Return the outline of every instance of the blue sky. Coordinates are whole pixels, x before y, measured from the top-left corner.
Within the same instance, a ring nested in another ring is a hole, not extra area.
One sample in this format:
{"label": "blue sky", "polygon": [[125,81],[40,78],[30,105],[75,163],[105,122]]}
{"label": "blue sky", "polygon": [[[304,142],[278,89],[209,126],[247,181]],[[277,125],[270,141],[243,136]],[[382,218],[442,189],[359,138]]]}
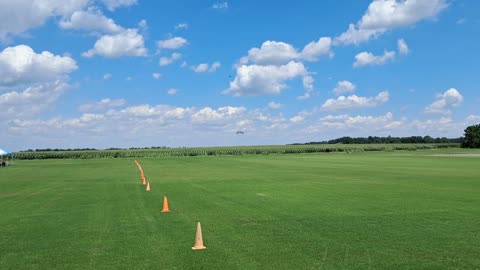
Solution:
{"label": "blue sky", "polygon": [[[480,97],[478,86],[480,35],[480,2],[471,0],[367,0],[345,1],[260,1],[246,0],[216,1],[68,0],[37,1],[26,0],[12,1],[0,0],[0,145],[6,149],[95,147],[192,146],[278,144],[326,140],[342,136],[400,136],[422,135],[460,137],[465,127],[480,122]],[[236,135],[237,130],[245,131],[245,135]]]}

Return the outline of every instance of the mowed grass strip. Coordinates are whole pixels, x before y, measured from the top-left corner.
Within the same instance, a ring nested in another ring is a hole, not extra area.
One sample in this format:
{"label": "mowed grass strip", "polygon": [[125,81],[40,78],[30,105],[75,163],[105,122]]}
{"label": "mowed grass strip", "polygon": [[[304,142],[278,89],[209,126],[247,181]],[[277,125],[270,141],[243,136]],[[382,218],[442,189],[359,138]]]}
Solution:
{"label": "mowed grass strip", "polygon": [[[15,166],[0,169],[0,269],[335,269],[474,269],[480,267],[480,181],[479,158],[428,156],[442,151],[376,153],[279,155],[264,156],[178,157],[156,159],[138,159],[153,190],[147,193],[132,159],[52,160],[16,162]],[[192,251],[197,220],[201,222],[206,250]],[[168,196],[171,213],[160,213],[164,194]]]}

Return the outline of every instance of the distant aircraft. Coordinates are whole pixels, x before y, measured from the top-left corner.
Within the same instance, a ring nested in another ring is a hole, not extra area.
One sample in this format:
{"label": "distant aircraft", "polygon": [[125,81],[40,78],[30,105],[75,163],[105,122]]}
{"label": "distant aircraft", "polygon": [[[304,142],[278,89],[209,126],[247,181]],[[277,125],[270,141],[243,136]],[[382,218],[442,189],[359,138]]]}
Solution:
{"label": "distant aircraft", "polygon": [[246,132],[238,130],[236,133],[237,135],[242,134],[242,135]]}

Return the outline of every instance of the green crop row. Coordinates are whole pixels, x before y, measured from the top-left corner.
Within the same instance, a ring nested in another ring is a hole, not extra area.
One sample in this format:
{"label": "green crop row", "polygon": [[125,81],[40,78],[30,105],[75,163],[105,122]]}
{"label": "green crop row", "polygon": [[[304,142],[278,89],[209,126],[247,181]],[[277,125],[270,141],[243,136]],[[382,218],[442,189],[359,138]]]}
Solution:
{"label": "green crop row", "polygon": [[384,151],[407,150],[412,150],[433,149],[455,147],[459,147],[459,144],[372,144],[356,145],[352,144],[338,145],[318,144],[320,145],[288,145],[266,146],[249,146],[227,147],[182,148],[160,149],[110,150],[69,151],[31,152],[21,152],[15,153],[15,159],[82,159],[105,158],[139,158],[150,157],[154,158],[159,157],[186,156],[208,156],[231,155],[251,155],[288,154],[311,153],[348,152]]}

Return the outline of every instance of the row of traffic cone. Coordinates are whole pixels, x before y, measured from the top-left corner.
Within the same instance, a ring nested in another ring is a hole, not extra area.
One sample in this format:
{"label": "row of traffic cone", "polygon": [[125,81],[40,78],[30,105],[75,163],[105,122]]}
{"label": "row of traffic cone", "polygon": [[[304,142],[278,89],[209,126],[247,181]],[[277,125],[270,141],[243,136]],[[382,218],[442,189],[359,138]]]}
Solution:
{"label": "row of traffic cone", "polygon": [[[201,226],[200,222],[197,222],[196,234],[195,239],[194,245],[191,250],[201,250],[206,249],[206,248],[203,243],[203,239],[202,235]],[[151,190],[149,182],[147,181],[146,180],[144,172],[141,166],[137,160],[133,161],[139,170],[142,182],[143,185],[147,184],[146,188],[146,192]],[[168,200],[166,196],[164,196],[163,205],[161,212],[166,213],[170,212],[169,206],[168,204]]]}
{"label": "row of traffic cone", "polygon": [[140,173],[140,175],[142,182],[143,185],[147,185],[146,187],[146,191],[150,191],[151,190],[149,182],[146,181],[145,175],[143,170],[141,166],[136,159],[134,162],[138,169],[139,169]]}

